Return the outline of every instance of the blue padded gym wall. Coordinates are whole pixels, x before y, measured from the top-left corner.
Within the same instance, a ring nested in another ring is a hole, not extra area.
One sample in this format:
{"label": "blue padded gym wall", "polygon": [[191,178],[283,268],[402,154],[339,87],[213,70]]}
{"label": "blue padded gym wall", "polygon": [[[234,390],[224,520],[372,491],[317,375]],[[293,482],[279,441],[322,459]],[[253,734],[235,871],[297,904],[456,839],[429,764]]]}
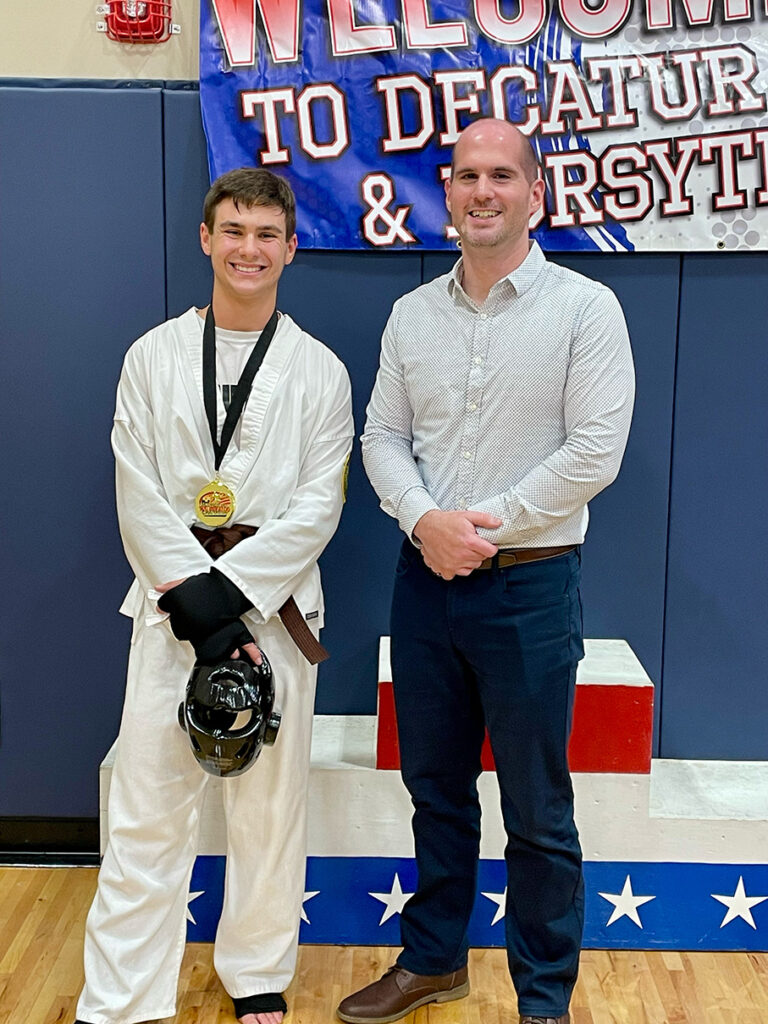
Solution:
{"label": "blue padded gym wall", "polygon": [[[117,609],[130,578],[115,523],[109,428],[121,358],[131,342],[153,324],[209,299],[210,271],[198,245],[198,226],[207,173],[197,91],[189,85],[0,83],[0,245],[0,314],[3,336],[2,399],[6,437],[4,477],[18,504],[5,518],[2,661],[0,668],[0,816],[96,816],[98,764],[117,733],[129,632]],[[591,530],[583,551],[586,635],[627,638],[657,686],[657,755],[694,758],[768,758],[761,573],[767,549],[761,511],[767,487],[764,336],[768,255],[710,256],[670,254],[574,255],[553,258],[614,287],[627,313],[638,371],[638,400],[625,464],[617,483],[593,502]],[[324,713],[374,713],[378,636],[387,632],[391,574],[400,537],[364,478],[357,445],[351,466],[349,498],[340,529],[323,558],[331,661],[321,667],[317,709]],[[380,334],[394,298],[450,267],[452,254],[300,252],[281,284],[280,306],[339,353],[352,374],[358,435],[377,365]]]}
{"label": "blue padded gym wall", "polygon": [[91,816],[97,811],[97,766],[118,726],[129,632],[126,621],[115,614],[129,580],[116,526],[109,437],[116,384],[127,343],[165,315],[161,89],[42,88],[0,87],[0,219],[2,340],[2,398],[6,495],[15,495],[15,508],[5,507],[3,547],[0,779],[0,815]]}
{"label": "blue padded gym wall", "polygon": [[665,689],[662,710],[661,747],[666,757],[759,760],[768,759],[768,657],[766,653],[766,578],[768,567],[768,528],[766,524],[766,500],[768,496],[768,344],[768,253],[722,256],[701,254],[686,256],[683,267],[674,434],[664,668]]}

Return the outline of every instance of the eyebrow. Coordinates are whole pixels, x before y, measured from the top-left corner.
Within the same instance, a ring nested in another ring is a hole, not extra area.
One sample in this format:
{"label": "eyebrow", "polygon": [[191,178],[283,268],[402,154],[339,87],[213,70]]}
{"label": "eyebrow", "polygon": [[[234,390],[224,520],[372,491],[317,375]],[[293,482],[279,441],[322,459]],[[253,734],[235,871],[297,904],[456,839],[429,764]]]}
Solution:
{"label": "eyebrow", "polygon": [[[518,169],[511,166],[502,165],[491,168],[491,173],[501,171],[508,173],[515,173]],[[473,171],[477,172],[477,168],[470,165],[464,166],[459,165],[454,171],[454,174],[456,174],[468,171]]]}
{"label": "eyebrow", "polygon": [[[235,220],[222,221],[218,226],[222,228],[232,227],[243,228],[243,222]],[[278,225],[270,224],[258,225],[258,230],[270,230],[279,232],[283,229]]]}

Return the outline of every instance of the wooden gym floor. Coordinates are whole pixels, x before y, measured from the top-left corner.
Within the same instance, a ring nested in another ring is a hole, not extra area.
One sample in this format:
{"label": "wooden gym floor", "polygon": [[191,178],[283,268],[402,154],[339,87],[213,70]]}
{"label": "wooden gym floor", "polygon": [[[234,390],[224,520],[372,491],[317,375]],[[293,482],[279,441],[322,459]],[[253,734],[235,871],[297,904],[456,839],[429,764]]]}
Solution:
{"label": "wooden gym floor", "polygon": [[[585,951],[571,1010],[573,1024],[768,1024],[768,954]],[[82,979],[82,938],[85,918],[96,883],[96,868],[0,868],[0,1024],[71,1024]],[[335,1007],[343,996],[369,982],[394,960],[393,948],[301,946],[297,976],[288,994],[291,1011],[285,1024],[333,1024]],[[424,1006],[405,1019],[405,1024],[517,1024],[517,1015],[503,950],[480,949],[470,952],[471,996],[449,1004]],[[166,1024],[234,1024],[231,1005],[212,969],[212,946],[194,943],[187,947],[180,982],[179,1013]]]}

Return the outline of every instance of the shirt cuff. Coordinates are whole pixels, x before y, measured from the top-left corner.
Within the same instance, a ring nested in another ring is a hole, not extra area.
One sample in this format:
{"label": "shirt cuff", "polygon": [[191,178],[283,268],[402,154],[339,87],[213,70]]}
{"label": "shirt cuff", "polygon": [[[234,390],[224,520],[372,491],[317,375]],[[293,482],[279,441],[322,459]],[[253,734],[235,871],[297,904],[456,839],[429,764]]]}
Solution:
{"label": "shirt cuff", "polygon": [[[536,532],[533,528],[521,526],[522,504],[516,494],[513,498],[503,495],[496,495],[472,506],[473,510],[490,514],[502,520],[502,525],[495,529],[477,527],[478,535],[491,542],[503,547],[523,546]],[[509,507],[514,501],[514,507]]]}
{"label": "shirt cuff", "polygon": [[220,572],[244,594],[246,598],[252,602],[253,607],[244,613],[244,617],[250,617],[255,620],[260,625],[268,621],[269,616],[265,615],[263,599],[261,595],[257,594],[253,588],[225,563],[219,564],[214,562],[214,567]]}
{"label": "shirt cuff", "polygon": [[538,526],[531,523],[529,513],[516,493],[512,490],[505,495],[498,495],[472,506],[476,512],[487,512],[502,520],[502,524],[495,529],[484,529],[481,525],[477,529],[478,535],[484,540],[503,548],[518,548],[531,547],[530,541],[536,541],[543,529],[542,525]]}
{"label": "shirt cuff", "polygon": [[415,486],[406,491],[398,504],[397,517],[400,527],[417,547],[419,542],[413,537],[413,530],[423,515],[430,511],[439,509],[426,488]]}

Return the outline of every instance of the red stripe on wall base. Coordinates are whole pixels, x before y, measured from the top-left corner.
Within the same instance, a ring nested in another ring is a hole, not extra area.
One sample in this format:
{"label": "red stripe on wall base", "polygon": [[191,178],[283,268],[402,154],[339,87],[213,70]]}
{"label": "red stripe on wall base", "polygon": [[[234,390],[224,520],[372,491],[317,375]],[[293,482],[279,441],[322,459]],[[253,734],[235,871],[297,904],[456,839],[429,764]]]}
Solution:
{"label": "red stripe on wall base", "polygon": [[[577,685],[574,704],[573,725],[569,749],[569,763],[572,772],[600,772],[646,774],[650,772],[653,723],[653,687],[611,685]],[[380,682],[378,686],[377,755],[376,767],[380,769],[399,769],[400,759],[392,682]],[[487,733],[481,756],[483,770],[494,771],[494,762]]]}

